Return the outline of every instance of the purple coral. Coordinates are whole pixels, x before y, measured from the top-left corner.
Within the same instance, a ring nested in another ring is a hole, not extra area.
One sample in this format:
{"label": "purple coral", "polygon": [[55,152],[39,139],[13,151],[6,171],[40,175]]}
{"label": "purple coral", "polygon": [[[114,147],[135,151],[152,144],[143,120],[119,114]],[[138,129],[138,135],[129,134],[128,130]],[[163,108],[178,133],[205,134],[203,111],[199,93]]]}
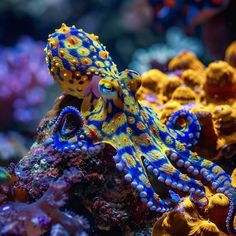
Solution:
{"label": "purple coral", "polygon": [[44,60],[44,52],[43,54],[44,43],[35,41],[29,37],[23,37],[18,42],[15,47],[9,48],[0,47],[0,53],[0,109],[5,113],[0,119],[1,129],[5,129],[9,127],[9,122],[14,121],[27,123],[35,121],[38,116],[38,106],[44,102],[45,98],[45,88],[51,85],[52,81],[49,76]]}

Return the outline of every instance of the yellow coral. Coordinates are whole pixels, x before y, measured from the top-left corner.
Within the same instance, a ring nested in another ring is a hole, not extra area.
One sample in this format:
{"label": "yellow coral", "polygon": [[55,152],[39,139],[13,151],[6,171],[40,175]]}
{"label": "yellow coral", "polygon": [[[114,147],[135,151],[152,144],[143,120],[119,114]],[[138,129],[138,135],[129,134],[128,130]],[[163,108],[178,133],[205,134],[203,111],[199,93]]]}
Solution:
{"label": "yellow coral", "polygon": [[[209,203],[206,208],[206,211],[199,211],[198,206],[193,203],[188,197],[184,198],[179,204],[179,205],[175,210],[164,215],[160,218],[157,221],[154,225],[153,228],[152,236],[177,236],[181,235],[186,236],[226,236],[225,220],[226,216],[223,212],[227,212],[229,204],[228,198],[222,194],[214,194],[206,187],[206,193],[209,199]],[[221,214],[221,217],[218,215]]]}
{"label": "yellow coral", "polygon": [[182,87],[178,87],[173,93],[171,97],[171,98],[172,101],[176,101],[183,105],[184,104],[193,103],[197,101],[197,97],[193,90],[191,88],[184,86],[180,86]]}
{"label": "yellow coral", "polygon": [[183,82],[178,76],[174,75],[170,75],[167,77],[169,77],[168,81],[163,85],[165,86],[163,86],[161,91],[164,97],[168,99],[170,99],[172,95],[172,94],[176,89],[177,88],[183,84]]}
{"label": "yellow coral", "polygon": [[153,70],[149,70],[149,71],[142,74],[142,86],[145,88],[147,88],[155,93],[160,93],[160,91],[165,83],[168,81],[168,76],[159,70],[155,69],[151,69]]}
{"label": "yellow coral", "polygon": [[218,61],[210,63],[206,70],[206,79],[205,86],[206,94],[211,98],[223,100],[225,101],[226,98],[235,98],[236,94],[236,81],[235,72],[234,68],[230,66],[227,62],[223,61]]}
{"label": "yellow coral", "polygon": [[196,71],[192,69],[187,69],[182,73],[181,77],[184,83],[185,84],[193,90],[198,93],[199,93],[201,88],[203,84],[204,78],[203,73]]}
{"label": "yellow coral", "polygon": [[231,106],[227,105],[219,105],[221,106],[216,106],[213,113],[213,117],[216,131],[218,135],[217,149],[218,148],[220,148],[227,144],[235,143],[236,141],[236,112]]}
{"label": "yellow coral", "polygon": [[192,228],[188,235],[191,236],[215,236],[219,235],[220,231],[219,230],[215,224],[209,221],[205,220],[201,221],[199,219],[199,221],[192,223]]}
{"label": "yellow coral", "polygon": [[183,51],[171,60],[168,65],[168,69],[171,71],[178,70],[182,70],[191,69],[201,71],[204,69],[204,65],[202,63],[192,52],[186,50],[184,51]]}
{"label": "yellow coral", "polygon": [[233,41],[228,47],[226,50],[225,57],[225,61],[229,63],[231,66],[236,67],[236,41]]}
{"label": "yellow coral", "polygon": [[164,123],[166,123],[169,118],[174,112],[178,110],[182,107],[180,103],[176,101],[170,101],[166,103],[163,107],[160,112],[160,120]]}

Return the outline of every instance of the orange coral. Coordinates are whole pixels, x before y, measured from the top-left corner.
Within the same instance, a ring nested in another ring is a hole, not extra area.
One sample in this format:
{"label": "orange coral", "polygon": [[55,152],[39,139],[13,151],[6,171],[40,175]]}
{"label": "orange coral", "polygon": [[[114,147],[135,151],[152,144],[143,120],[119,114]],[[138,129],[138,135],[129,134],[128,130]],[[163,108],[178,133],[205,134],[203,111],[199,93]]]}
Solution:
{"label": "orange coral", "polygon": [[168,76],[159,70],[155,69],[153,69],[149,71],[142,74],[142,86],[146,88],[147,88],[155,93],[160,93],[161,90],[163,86],[168,80]]}
{"label": "orange coral", "polygon": [[[192,202],[189,197],[183,198],[179,205],[175,210],[165,214],[160,218],[159,217],[153,227],[152,236],[177,236],[181,235],[188,236],[227,236],[227,231],[225,223],[229,206],[229,200],[224,194],[220,193],[212,193],[209,188],[206,187],[206,192],[208,199],[208,203],[204,210],[200,207]],[[236,170],[235,168],[231,176],[233,186],[236,187]],[[234,224],[236,225],[236,221]]]}
{"label": "orange coral", "polygon": [[184,104],[193,103],[197,101],[197,97],[193,90],[191,88],[184,86],[180,86],[182,87],[178,87],[173,93],[171,97],[171,98],[172,101],[176,101],[183,105]]}
{"label": "orange coral", "polygon": [[204,69],[204,65],[202,63],[192,52],[186,50],[184,51],[183,51],[171,60],[168,65],[168,69],[171,71],[178,70],[182,70],[191,69],[201,71]]}
{"label": "orange coral", "polygon": [[[225,221],[229,204],[228,198],[222,194],[215,194],[213,195],[208,191],[209,202],[204,212],[188,198],[184,198],[177,209],[164,215],[158,219],[153,228],[152,236],[176,236],[180,235],[191,236],[226,236],[226,232]],[[226,215],[224,214],[226,211]]]}
{"label": "orange coral", "polygon": [[220,148],[224,146],[226,144],[231,144],[236,142],[236,111],[231,106],[227,105],[219,105],[221,106],[216,106],[213,113],[213,120],[214,118],[215,127],[218,137],[217,147]]}
{"label": "orange coral", "polygon": [[[165,98],[166,99],[170,99],[172,95],[172,94],[175,90],[177,88],[183,84],[183,82],[178,76],[174,75],[169,75],[169,79],[165,85],[164,85],[162,89],[162,93]],[[167,100],[164,101],[167,102]]]}
{"label": "orange coral", "polygon": [[227,62],[223,61],[217,61],[209,64],[208,68],[206,70],[206,78],[205,89],[210,98],[222,100],[224,100],[227,98],[235,98],[236,96],[236,82],[235,71]]}

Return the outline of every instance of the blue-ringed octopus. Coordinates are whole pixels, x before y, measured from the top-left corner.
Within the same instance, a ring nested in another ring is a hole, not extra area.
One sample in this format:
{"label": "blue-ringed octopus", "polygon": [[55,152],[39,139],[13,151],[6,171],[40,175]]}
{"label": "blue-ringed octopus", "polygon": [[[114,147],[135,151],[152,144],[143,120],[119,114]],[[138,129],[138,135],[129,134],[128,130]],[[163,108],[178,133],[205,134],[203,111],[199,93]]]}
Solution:
{"label": "blue-ringed octopus", "polygon": [[66,93],[76,97],[81,100],[81,107],[68,106],[63,109],[58,116],[52,138],[52,145],[60,152],[77,152],[89,150],[91,154],[98,152],[94,146],[88,147],[83,144],[91,141],[95,144],[108,144],[114,147],[116,151],[114,158],[117,169],[123,172],[125,180],[129,181],[132,187],[138,191],[141,199],[153,211],[162,212],[169,211],[175,207],[180,200],[180,196],[189,195],[193,201],[198,202],[204,206],[206,200],[204,184],[208,186],[214,191],[223,193],[230,199],[230,207],[226,223],[228,230],[232,234],[236,232],[233,226],[234,215],[236,210],[236,190],[231,184],[231,178],[221,167],[191,151],[189,147],[197,142],[200,132],[200,126],[195,115],[186,110],[182,110],[172,115],[167,125],[161,123],[158,116],[151,108],[140,105],[135,96],[141,84],[141,78],[139,74],[131,70],[119,71],[103,45],[99,42],[98,37],[93,34],[89,34],[73,26],[69,27],[63,23],[62,27],[49,36],[46,52],[49,70],[55,80]]}

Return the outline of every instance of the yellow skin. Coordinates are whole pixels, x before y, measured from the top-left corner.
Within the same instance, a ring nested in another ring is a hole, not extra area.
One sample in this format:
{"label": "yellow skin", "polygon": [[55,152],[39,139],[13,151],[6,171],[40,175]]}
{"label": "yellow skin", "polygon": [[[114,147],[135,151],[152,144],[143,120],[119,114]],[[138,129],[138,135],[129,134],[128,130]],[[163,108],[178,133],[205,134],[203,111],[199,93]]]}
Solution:
{"label": "yellow skin", "polygon": [[91,81],[95,82],[97,86],[99,78],[105,78],[110,76],[115,77],[118,73],[116,66],[113,62],[109,55],[109,53],[106,49],[98,40],[98,36],[86,33],[82,30],[78,30],[75,26],[69,27],[63,23],[60,29],[56,29],[54,33],[49,35],[48,44],[45,49],[46,55],[46,61],[49,67],[49,71],[53,77],[53,78],[66,93],[81,99],[92,91],[97,97],[100,94],[94,86],[89,87]]}

